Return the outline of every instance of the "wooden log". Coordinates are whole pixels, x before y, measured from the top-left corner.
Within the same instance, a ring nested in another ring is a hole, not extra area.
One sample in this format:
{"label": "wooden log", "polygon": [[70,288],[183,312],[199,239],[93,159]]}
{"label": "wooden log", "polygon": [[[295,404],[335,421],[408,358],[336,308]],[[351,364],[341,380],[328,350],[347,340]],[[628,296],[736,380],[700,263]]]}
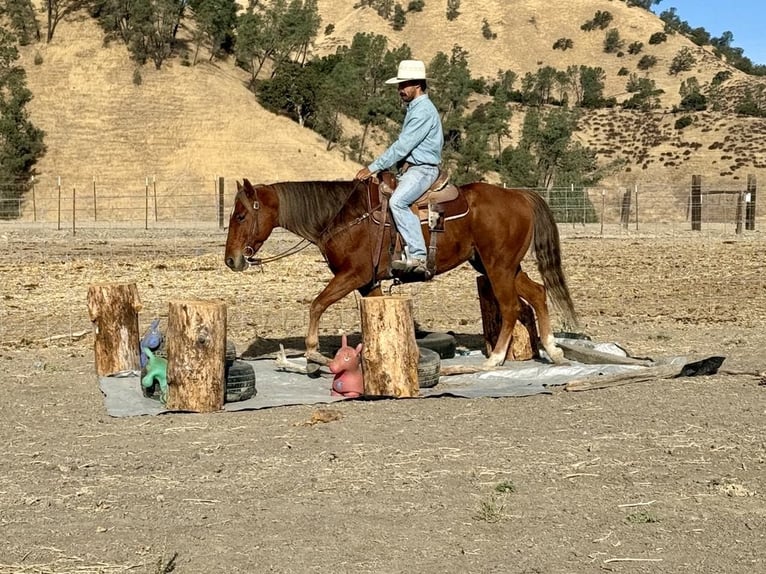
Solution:
{"label": "wooden log", "polygon": [[95,369],[99,376],[140,369],[140,342],[138,320],[138,312],[142,307],[135,283],[124,284],[114,283],[99,283],[88,286],[87,305],[90,319],[93,325],[94,339]]}
{"label": "wooden log", "polygon": [[570,392],[610,388],[635,383],[648,382],[660,379],[666,379],[676,377],[681,371],[684,365],[666,364],[653,367],[649,367],[630,372],[611,375],[595,376],[583,379],[576,379],[569,382],[564,386],[565,390]]}
{"label": "wooden log", "polygon": [[222,410],[225,393],[225,359],[227,320],[226,307],[224,302],[196,300],[182,300],[169,302],[167,341],[168,373],[167,371],[168,396],[166,405],[169,409],[196,412],[212,412]]}
{"label": "wooden log", "polygon": [[363,297],[360,304],[362,339],[363,347],[362,352],[365,395],[396,397],[413,397],[419,394],[418,372],[419,352],[416,341],[412,309],[412,301],[410,297],[394,296]]}
{"label": "wooden log", "polygon": [[[511,343],[506,354],[506,360],[519,361],[529,360],[538,356],[539,348],[539,337],[533,309],[524,301],[520,299],[521,309],[519,318],[514,327]],[[477,279],[477,287],[479,295],[483,329],[488,356],[497,342],[502,322],[502,317],[497,300],[492,289],[489,279],[481,274]]]}

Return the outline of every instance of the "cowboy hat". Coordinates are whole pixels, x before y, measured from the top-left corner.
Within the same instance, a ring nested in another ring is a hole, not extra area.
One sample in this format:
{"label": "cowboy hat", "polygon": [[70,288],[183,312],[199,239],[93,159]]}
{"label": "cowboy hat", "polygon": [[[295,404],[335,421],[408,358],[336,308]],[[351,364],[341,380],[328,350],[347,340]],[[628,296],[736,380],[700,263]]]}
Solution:
{"label": "cowboy hat", "polygon": [[426,80],[426,71],[424,62],[419,60],[402,60],[399,65],[398,69],[397,76],[389,79],[384,82],[387,84],[398,84],[404,82],[415,80]]}

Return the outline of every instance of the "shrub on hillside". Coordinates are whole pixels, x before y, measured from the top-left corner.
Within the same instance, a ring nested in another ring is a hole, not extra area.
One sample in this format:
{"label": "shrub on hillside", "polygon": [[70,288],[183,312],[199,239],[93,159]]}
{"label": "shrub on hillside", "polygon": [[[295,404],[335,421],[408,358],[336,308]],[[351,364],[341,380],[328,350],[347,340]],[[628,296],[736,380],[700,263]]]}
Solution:
{"label": "shrub on hillside", "polygon": [[455,20],[460,14],[459,10],[461,2],[460,0],[447,0],[447,5],[446,16],[449,21]]}
{"label": "shrub on hillside", "polygon": [[636,55],[636,54],[640,53],[643,48],[643,43],[639,41],[633,41],[628,47],[628,53],[632,55]]}
{"label": "shrub on hillside", "polygon": [[482,23],[482,34],[484,38],[489,40],[497,38],[497,34],[492,31],[490,27],[489,23],[485,17]]}
{"label": "shrub on hillside", "polygon": [[424,9],[425,4],[424,0],[411,0],[408,5],[407,10],[409,12],[420,12]]}
{"label": "shrub on hillside", "polygon": [[639,61],[637,65],[638,69],[643,70],[647,70],[655,65],[657,60],[656,57],[649,55],[644,55]]}
{"label": "shrub on hillside", "polygon": [[598,10],[595,14],[593,19],[585,22],[581,25],[581,29],[585,31],[590,31],[598,29],[606,29],[611,22],[613,18],[610,12]]}
{"label": "shrub on hillside", "polygon": [[620,38],[619,32],[616,28],[612,28],[606,34],[603,46],[604,52],[609,53],[614,53],[620,50],[620,49],[624,43]]}
{"label": "shrub on hillside", "polygon": [[676,120],[674,126],[676,130],[680,130],[694,123],[692,117],[688,115],[684,115]]}
{"label": "shrub on hillside", "polygon": [[553,44],[552,49],[556,50],[557,49],[564,51],[568,49],[573,48],[573,41],[569,38],[564,38],[560,38]]}
{"label": "shrub on hillside", "polygon": [[667,40],[667,34],[664,32],[655,32],[650,36],[649,40],[649,44],[653,45],[657,45],[662,43]]}
{"label": "shrub on hillside", "polygon": [[688,47],[684,46],[679,51],[674,57],[669,68],[669,74],[676,75],[682,72],[691,70],[696,63],[696,59],[691,51]]}

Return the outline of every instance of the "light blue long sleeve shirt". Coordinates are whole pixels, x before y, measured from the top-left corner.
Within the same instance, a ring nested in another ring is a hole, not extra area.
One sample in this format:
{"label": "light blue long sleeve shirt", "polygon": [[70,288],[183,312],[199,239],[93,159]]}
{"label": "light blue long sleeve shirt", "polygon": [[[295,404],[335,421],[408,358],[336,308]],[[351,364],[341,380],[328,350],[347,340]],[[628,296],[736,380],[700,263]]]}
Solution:
{"label": "light blue long sleeve shirt", "polygon": [[377,172],[392,166],[402,161],[415,165],[427,164],[432,165],[440,165],[442,156],[443,136],[441,121],[438,111],[426,93],[422,94],[408,104],[407,109],[399,137],[389,148],[369,165],[368,169],[372,172]]}

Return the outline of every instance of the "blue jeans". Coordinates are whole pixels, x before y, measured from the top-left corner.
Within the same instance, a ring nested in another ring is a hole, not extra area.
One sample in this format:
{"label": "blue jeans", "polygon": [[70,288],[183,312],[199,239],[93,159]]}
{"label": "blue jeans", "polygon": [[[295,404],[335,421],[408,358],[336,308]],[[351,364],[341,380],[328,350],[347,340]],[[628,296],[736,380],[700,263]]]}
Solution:
{"label": "blue jeans", "polygon": [[398,177],[398,184],[391,197],[389,204],[396,225],[408,249],[409,259],[426,259],[427,253],[419,217],[411,211],[410,207],[434,182],[438,176],[439,170],[438,166],[423,165],[419,166],[412,166],[404,173]]}

